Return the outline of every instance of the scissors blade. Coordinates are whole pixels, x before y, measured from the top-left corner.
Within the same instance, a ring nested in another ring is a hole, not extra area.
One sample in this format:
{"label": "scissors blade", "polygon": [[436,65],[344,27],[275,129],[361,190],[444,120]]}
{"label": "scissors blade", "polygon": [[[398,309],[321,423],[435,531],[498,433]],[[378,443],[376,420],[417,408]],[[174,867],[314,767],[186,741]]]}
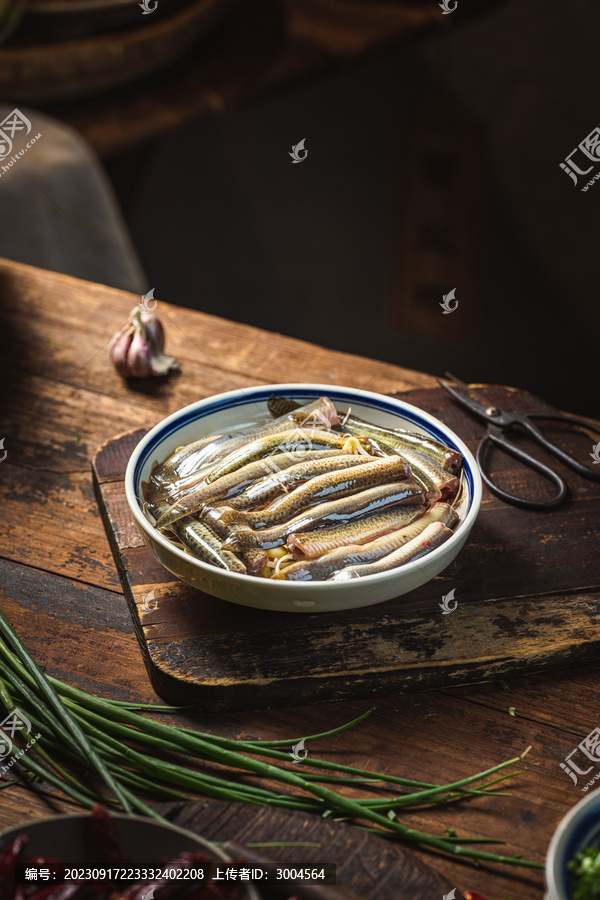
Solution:
{"label": "scissors blade", "polygon": [[[487,406],[469,396],[470,390],[469,386],[446,371],[445,376],[453,380],[454,384],[438,379],[438,383],[462,405],[475,415],[487,422],[495,422],[500,424],[503,417],[502,411],[494,407]],[[456,384],[463,388],[464,392],[457,389]]]}
{"label": "scissors blade", "polygon": [[471,397],[472,391],[471,387],[459,378],[448,371],[447,370],[444,374],[446,378],[450,380],[454,385],[462,390],[467,396]]}

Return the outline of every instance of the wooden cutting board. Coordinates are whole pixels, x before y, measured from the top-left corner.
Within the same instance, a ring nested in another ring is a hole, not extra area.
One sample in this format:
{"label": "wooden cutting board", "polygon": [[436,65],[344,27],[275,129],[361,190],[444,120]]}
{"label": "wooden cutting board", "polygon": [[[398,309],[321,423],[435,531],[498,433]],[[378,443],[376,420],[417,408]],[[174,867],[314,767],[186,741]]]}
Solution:
{"label": "wooden cutting board", "polygon": [[[600,567],[597,538],[600,515],[600,483],[584,479],[535,447],[535,451],[568,480],[572,496],[562,507],[545,511],[522,510],[505,504],[485,490],[481,510],[469,539],[456,560],[439,576],[412,593],[380,605],[347,612],[291,615],[235,606],[201,593],[177,580],[156,561],[138,533],[126,503],[123,480],[128,457],[144,432],[138,431],[111,440],[97,451],[93,464],[97,497],[152,684],[159,694],[173,703],[190,703],[208,711],[298,705],[321,700],[374,697],[401,691],[415,691],[493,679],[502,675],[570,665],[597,658],[600,645]],[[397,395],[443,420],[475,451],[485,427],[460,407],[440,388]],[[551,496],[552,487],[509,457],[493,451],[495,470],[513,492],[532,497]],[[551,409],[528,393],[501,387],[484,387],[479,394],[487,402],[517,411],[543,412]],[[545,432],[585,463],[594,443],[591,435],[567,432],[559,425],[548,426]],[[452,588],[458,605],[454,613],[443,615],[439,603]]]}
{"label": "wooden cutting board", "polygon": [[[252,853],[267,856],[287,867],[312,868],[332,865],[336,867],[336,887],[330,887],[326,895],[321,887],[322,900],[346,899],[345,889],[363,900],[416,900],[438,900],[453,887],[444,882],[440,876],[415,857],[410,848],[388,842],[374,835],[362,832],[351,826],[307,814],[284,810],[207,800],[161,808],[162,814],[178,825],[211,840],[224,842],[226,851],[238,859],[238,850],[250,861]],[[245,844],[263,842],[308,842],[320,845],[315,847],[259,849],[245,848]],[[280,900],[294,894],[301,900],[309,900],[308,890],[297,887],[283,894],[259,886],[264,900]],[[321,900],[316,893],[310,895],[310,900]],[[233,847],[225,842],[235,842]]]}

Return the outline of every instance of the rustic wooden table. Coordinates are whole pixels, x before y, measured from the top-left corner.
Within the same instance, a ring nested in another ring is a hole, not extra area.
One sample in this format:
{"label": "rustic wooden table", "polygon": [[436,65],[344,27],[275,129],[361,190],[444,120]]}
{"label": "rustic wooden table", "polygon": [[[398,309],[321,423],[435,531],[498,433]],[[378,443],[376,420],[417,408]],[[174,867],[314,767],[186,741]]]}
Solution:
{"label": "rustic wooden table", "polygon": [[[107,343],[138,298],[113,289],[2,260],[0,264],[0,375],[2,387],[0,430],[7,456],[0,465],[2,504],[0,531],[1,607],[36,659],[55,675],[75,685],[117,699],[157,702],[146,673],[92,489],[90,461],[97,446],[119,432],[152,425],[179,407],[217,392],[259,383],[309,380],[389,392],[434,385],[432,376],[342,353],[162,303],[158,308],[168,331],[167,351],[180,359],[181,373],[167,381],[128,386],[114,372],[107,358]],[[457,779],[513,757],[532,744],[511,798],[477,800],[439,809],[412,812],[410,821],[423,830],[458,829],[462,835],[483,835],[505,839],[504,852],[542,860],[556,823],[582,795],[558,765],[598,722],[599,672],[592,666],[511,679],[509,695],[494,683],[382,699],[368,724],[330,740],[331,759],[434,781]],[[185,720],[223,735],[271,738],[318,732],[360,714],[371,704],[367,700],[291,708],[220,714],[186,715]],[[539,900],[543,892],[541,875],[536,871],[471,866],[429,854],[419,854],[455,888],[476,890],[489,900]],[[0,829],[58,810],[76,811],[50,790],[35,795],[17,785],[1,790]]]}

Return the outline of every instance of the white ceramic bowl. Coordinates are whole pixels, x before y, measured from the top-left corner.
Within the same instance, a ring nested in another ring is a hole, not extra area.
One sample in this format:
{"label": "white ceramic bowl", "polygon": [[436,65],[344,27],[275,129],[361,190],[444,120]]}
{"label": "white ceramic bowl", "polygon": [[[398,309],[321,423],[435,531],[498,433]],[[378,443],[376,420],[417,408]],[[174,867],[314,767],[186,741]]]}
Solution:
{"label": "white ceramic bowl", "polygon": [[576,804],[560,822],[551,841],[546,861],[546,879],[548,890],[545,900],[573,900],[570,888],[570,875],[566,865],[580,849],[597,844],[600,839],[600,791],[596,790]]}
{"label": "white ceramic bowl", "polygon": [[[482,493],[482,484],[476,462],[463,441],[438,419],[410,404],[374,393],[331,385],[281,384],[255,387],[220,394],[190,405],[163,420],[146,435],[134,450],[128,464],[125,481],[127,501],[143,538],[158,560],[171,572],[189,584],[213,596],[242,605],[271,610],[293,612],[326,612],[357,608],[390,600],[417,588],[436,576],[451,563],[463,546],[478,514]],[[173,544],[155,528],[143,513],[141,483],[147,480],[155,463],[164,461],[176,448],[200,437],[249,424],[265,416],[267,400],[273,395],[290,396],[303,404],[322,396],[329,396],[341,413],[351,407],[353,414],[380,425],[409,429],[432,436],[463,455],[468,497],[459,512],[460,521],[452,537],[424,557],[387,572],[344,581],[282,582],[222,570],[195,559]]]}

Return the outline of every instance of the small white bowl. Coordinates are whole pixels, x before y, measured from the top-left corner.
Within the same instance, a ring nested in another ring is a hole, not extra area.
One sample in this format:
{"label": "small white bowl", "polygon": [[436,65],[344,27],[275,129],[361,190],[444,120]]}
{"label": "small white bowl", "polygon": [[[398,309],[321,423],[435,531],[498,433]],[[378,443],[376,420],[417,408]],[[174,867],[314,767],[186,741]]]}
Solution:
{"label": "small white bowl", "polygon": [[596,790],[575,805],[558,825],[550,844],[546,861],[546,881],[548,889],[545,900],[572,900],[572,893],[570,887],[570,874],[567,868],[568,863],[578,851],[595,844],[600,840],[600,791]]}
{"label": "small white bowl", "polygon": [[[213,596],[242,605],[277,611],[313,613],[352,609],[384,602],[414,590],[436,576],[452,562],[463,546],[478,514],[482,493],[482,482],[475,460],[463,441],[438,419],[410,404],[370,392],[330,385],[296,384],[281,384],[247,388],[220,394],[190,405],[163,420],[143,438],[133,452],[128,464],[125,477],[126,497],[136,523],[146,543],[160,562],[172,573],[187,583]],[[442,545],[425,556],[393,570],[346,581],[283,582],[226,571],[197,560],[178,548],[156,529],[143,513],[142,482],[147,480],[155,463],[161,463],[178,447],[204,436],[253,423],[267,412],[267,401],[273,395],[291,397],[303,404],[322,396],[329,396],[341,413],[351,407],[353,414],[379,425],[414,430],[435,438],[463,455],[467,497],[459,512],[460,520],[454,534]]]}

